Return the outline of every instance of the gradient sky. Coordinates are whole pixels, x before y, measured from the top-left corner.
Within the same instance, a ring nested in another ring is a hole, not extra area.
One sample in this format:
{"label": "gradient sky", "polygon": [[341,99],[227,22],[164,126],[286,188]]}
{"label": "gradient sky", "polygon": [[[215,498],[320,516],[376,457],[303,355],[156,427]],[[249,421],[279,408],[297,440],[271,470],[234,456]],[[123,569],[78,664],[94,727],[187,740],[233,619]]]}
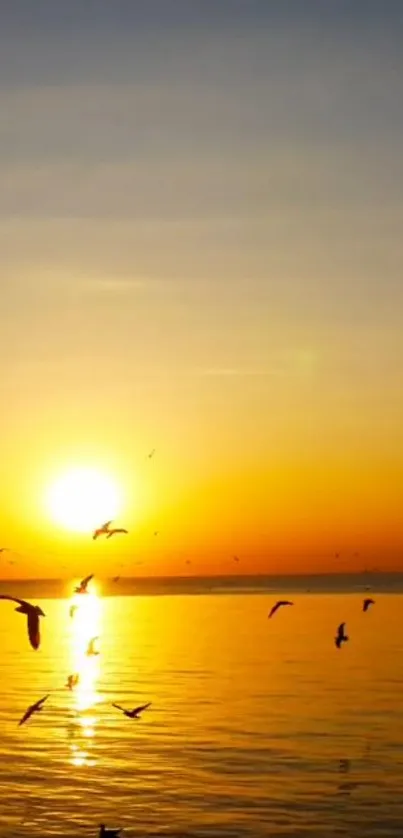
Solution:
{"label": "gradient sky", "polygon": [[[90,553],[91,569],[104,573],[115,560],[140,573],[182,573],[185,559],[191,557],[193,572],[232,572],[232,554],[242,557],[240,570],[278,572],[354,569],[369,566],[403,570],[402,496],[403,480],[403,281],[402,276],[403,176],[403,4],[398,0],[304,0],[159,0],[35,1],[3,4],[0,43],[0,233],[1,541],[19,553],[14,567],[2,555],[3,575],[58,575],[58,553],[72,570]],[[88,539],[60,531],[47,517],[43,499],[48,481],[72,464],[96,466],[113,474],[125,493],[124,519],[132,531],[128,542],[100,547],[96,558]]]}

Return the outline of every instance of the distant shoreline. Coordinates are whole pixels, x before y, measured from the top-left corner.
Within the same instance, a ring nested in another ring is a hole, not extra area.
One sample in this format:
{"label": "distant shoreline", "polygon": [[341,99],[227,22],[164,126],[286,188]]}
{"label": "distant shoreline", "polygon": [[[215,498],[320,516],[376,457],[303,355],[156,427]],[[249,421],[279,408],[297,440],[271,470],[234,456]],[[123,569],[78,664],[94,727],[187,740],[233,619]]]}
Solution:
{"label": "distant shoreline", "polygon": [[[359,573],[330,573],[326,574],[250,575],[246,574],[203,576],[137,577],[120,576],[116,582],[108,578],[96,577],[103,596],[132,596],[191,595],[260,594],[285,591],[296,593],[358,593],[368,589],[382,593],[403,593],[403,572],[371,572],[367,571]],[[38,598],[66,598],[72,593],[72,578],[66,579],[0,579],[0,592],[19,592],[25,596],[34,596]]]}

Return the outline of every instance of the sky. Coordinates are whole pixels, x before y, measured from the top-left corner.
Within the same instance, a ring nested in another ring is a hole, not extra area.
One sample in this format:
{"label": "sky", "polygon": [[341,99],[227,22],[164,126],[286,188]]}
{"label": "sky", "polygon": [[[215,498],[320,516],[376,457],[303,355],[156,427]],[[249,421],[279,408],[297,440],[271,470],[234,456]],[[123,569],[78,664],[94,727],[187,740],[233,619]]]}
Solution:
{"label": "sky", "polygon": [[[1,542],[11,551],[0,555],[2,576],[55,575],[88,567],[101,575],[122,568],[141,574],[344,571],[372,567],[403,570],[402,496],[403,482],[403,285],[402,276],[403,6],[400,1],[180,0],[68,2],[17,0],[3,6],[0,41],[0,244]],[[65,530],[52,519],[44,497],[50,484],[72,466],[90,466],[112,477],[124,497],[118,523],[131,530],[128,537],[95,544],[89,535]]]}

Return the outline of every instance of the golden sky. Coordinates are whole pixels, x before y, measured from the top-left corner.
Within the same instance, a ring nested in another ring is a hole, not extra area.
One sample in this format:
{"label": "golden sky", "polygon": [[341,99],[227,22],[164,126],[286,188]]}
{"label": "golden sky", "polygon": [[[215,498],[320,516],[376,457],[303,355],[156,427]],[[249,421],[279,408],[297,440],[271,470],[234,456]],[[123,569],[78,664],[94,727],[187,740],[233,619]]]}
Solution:
{"label": "golden sky", "polygon": [[[96,17],[74,0],[67,18],[56,3],[40,2],[35,18],[21,0],[8,9],[0,34],[0,112],[2,116],[0,218],[1,542],[14,551],[15,566],[2,554],[2,576],[58,575],[61,566],[105,573],[122,562],[129,573],[158,574],[182,573],[189,558],[192,572],[234,572],[233,554],[242,556],[241,572],[293,572],[378,567],[403,570],[401,510],[403,462],[402,195],[401,160],[403,125],[400,103],[403,62],[396,26],[403,15],[395,3],[384,16],[379,4],[330,4],[326,13],[315,3],[287,4],[287,11],[259,1],[194,4],[99,2]],[[124,496],[118,523],[130,529],[130,537],[104,545],[56,525],[44,503],[48,485],[72,466],[91,466],[111,476]]]}

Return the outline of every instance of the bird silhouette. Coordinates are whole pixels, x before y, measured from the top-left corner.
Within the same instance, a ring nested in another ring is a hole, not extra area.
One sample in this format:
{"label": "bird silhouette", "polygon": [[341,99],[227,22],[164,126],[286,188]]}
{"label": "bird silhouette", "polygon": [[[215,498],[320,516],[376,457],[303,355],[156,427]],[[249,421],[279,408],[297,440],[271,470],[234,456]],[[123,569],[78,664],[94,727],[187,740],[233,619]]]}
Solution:
{"label": "bird silhouette", "polygon": [[79,681],[79,673],[75,673],[68,676],[67,681],[65,685],[70,691],[72,691]]}
{"label": "bird silhouette", "polygon": [[268,618],[271,618],[281,606],[292,606],[294,602],[288,601],[277,601],[275,605],[272,607],[270,612],[269,613]]}
{"label": "bird silhouette", "polygon": [[365,612],[369,609],[370,605],[376,604],[375,603],[375,601],[373,599],[369,598],[365,598],[363,602],[363,612]]}
{"label": "bird silhouette", "polygon": [[239,562],[239,557],[237,556],[233,556],[233,560],[236,562]]}
{"label": "bird silhouette", "polygon": [[104,824],[100,824],[99,838],[116,838],[120,835],[121,829],[108,829]]}
{"label": "bird silhouette", "polygon": [[69,612],[70,617],[73,618],[76,610],[78,609],[78,605],[74,604],[73,603],[70,607]]}
{"label": "bird silhouette", "polygon": [[26,711],[18,724],[19,727],[24,724],[30,717],[33,713],[41,711],[45,702],[49,696],[49,694],[44,697],[35,703],[28,707]]}
{"label": "bird silhouette", "polygon": [[0,599],[3,599],[18,603],[19,607],[14,610],[27,616],[27,627],[29,640],[32,647],[36,650],[40,647],[40,617],[45,615],[41,608],[18,598],[3,594],[1,594]]}
{"label": "bird silhouette", "polygon": [[111,523],[112,525],[112,520],[105,522],[101,527],[100,527],[94,530],[92,538],[95,540],[101,535],[105,535],[109,532],[110,528]]}
{"label": "bird silhouette", "polygon": [[147,456],[148,459],[152,459],[153,455],[154,457],[155,451],[156,449],[154,448]]}
{"label": "bird silhouette", "polygon": [[82,580],[78,586],[74,589],[76,594],[84,594],[88,593],[87,588],[87,587],[89,583],[92,579],[94,575],[95,574],[90,574]]}
{"label": "bird silhouette", "polygon": [[116,583],[120,580],[120,576],[116,576],[113,578],[113,582]]}
{"label": "bird silhouette", "polygon": [[89,642],[87,648],[86,655],[89,656],[94,656],[99,655],[99,651],[95,649],[95,643],[99,638],[98,636],[94,636]]}
{"label": "bird silhouette", "polygon": [[147,709],[151,705],[151,702],[146,703],[137,707],[132,710],[127,710],[114,702],[112,706],[121,711],[126,717],[133,719],[139,719],[141,713]]}
{"label": "bird silhouette", "polygon": [[114,528],[107,531],[106,538],[108,539],[112,536],[116,534],[121,533],[127,534],[128,532],[128,530],[123,528]]}
{"label": "bird silhouette", "polygon": [[345,621],[339,625],[335,639],[335,644],[338,649],[340,649],[343,643],[344,642],[348,642],[349,638],[345,633],[344,629],[345,625]]}
{"label": "bird silhouette", "polygon": [[0,549],[0,553],[2,553],[9,550],[9,548],[5,547],[1,547]]}

